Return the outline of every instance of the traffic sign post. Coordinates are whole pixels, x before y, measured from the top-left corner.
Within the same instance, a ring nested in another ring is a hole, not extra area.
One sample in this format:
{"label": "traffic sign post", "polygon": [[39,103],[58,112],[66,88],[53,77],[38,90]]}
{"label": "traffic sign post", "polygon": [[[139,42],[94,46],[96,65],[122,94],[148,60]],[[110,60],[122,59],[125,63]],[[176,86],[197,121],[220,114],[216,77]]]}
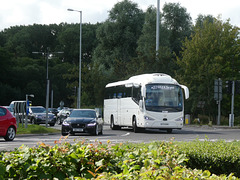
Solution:
{"label": "traffic sign post", "polygon": [[232,81],[232,97],[231,110],[231,114],[229,120],[229,127],[233,127],[234,125],[234,103],[235,89],[235,81]]}
{"label": "traffic sign post", "polygon": [[218,114],[217,125],[220,125],[221,109],[222,92],[222,80],[219,78],[220,79],[216,79],[214,82],[214,98],[217,102],[218,106]]}

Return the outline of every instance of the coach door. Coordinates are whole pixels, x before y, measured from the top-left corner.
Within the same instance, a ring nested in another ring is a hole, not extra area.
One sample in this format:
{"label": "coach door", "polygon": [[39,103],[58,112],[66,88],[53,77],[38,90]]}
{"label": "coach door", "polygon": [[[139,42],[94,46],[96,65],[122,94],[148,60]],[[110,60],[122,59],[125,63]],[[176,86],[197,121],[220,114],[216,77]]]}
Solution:
{"label": "coach door", "polygon": [[121,111],[122,107],[121,109],[121,103],[122,93],[118,93],[117,100],[117,112],[118,124],[121,125],[122,123],[122,115]]}

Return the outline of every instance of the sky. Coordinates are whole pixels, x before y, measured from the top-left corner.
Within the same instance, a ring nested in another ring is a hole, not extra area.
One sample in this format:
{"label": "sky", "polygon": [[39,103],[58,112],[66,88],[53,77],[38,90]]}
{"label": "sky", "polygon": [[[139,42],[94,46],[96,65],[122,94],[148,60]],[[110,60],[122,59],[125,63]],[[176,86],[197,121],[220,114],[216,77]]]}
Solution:
{"label": "sky", "polygon": [[[4,1],[2,0],[0,8],[0,31],[13,26],[40,24],[59,24],[63,22],[66,23],[80,23],[80,13],[76,12],[66,11],[70,8],[75,10],[82,11],[82,22],[94,24],[98,22],[104,22],[108,17],[109,11],[113,8],[115,4],[123,0],[8,0]],[[160,0],[160,11],[162,11],[162,8],[165,3],[180,3],[181,7],[187,8],[187,13],[189,13],[192,18],[194,24],[195,20],[199,14],[206,15],[212,15],[216,17],[220,15],[222,20],[225,21],[230,18],[230,24],[240,27],[240,0],[170,0]],[[132,2],[137,3],[139,8],[145,11],[150,5],[157,6],[157,0],[132,0]]]}

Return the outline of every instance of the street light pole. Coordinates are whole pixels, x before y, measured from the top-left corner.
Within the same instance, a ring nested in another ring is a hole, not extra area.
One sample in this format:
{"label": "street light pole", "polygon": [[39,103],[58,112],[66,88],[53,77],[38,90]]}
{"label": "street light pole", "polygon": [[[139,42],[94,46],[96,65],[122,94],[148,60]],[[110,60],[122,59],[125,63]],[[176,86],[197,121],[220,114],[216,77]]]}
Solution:
{"label": "street light pole", "polygon": [[71,9],[67,9],[68,11],[72,11],[79,12],[80,14],[80,34],[79,49],[79,80],[78,95],[77,104],[77,108],[80,109],[81,105],[81,55],[82,53],[81,54],[82,49],[81,51],[82,47],[81,49],[82,43],[81,45],[82,39],[82,11],[75,10]]}
{"label": "street light pole", "polygon": [[42,55],[46,56],[47,65],[46,66],[46,71],[47,69],[46,76],[47,83],[46,98],[46,108],[45,106],[46,110],[46,127],[48,127],[48,116],[49,100],[49,91],[50,81],[48,77],[48,66],[49,56],[53,54],[61,54],[64,52],[49,52],[49,48],[47,48],[47,52],[46,53],[40,52],[31,52],[34,54],[44,54]]}
{"label": "street light pole", "polygon": [[160,0],[157,0],[157,10],[156,25],[156,52],[158,56],[159,44],[159,21],[160,17],[159,19],[160,9]]}

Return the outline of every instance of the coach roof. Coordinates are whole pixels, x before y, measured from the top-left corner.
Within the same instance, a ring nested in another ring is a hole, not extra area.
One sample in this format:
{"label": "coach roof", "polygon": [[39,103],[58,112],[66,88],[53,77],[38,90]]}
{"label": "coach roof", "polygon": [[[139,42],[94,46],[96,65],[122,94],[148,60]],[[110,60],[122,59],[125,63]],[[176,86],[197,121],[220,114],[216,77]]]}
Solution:
{"label": "coach roof", "polygon": [[174,84],[178,84],[178,82],[170,76],[166,74],[160,73],[154,73],[152,74],[144,74],[133,76],[131,77],[127,80],[120,81],[107,84],[106,87],[112,87],[121,85],[125,85],[130,87],[131,86],[135,86],[144,85],[150,83],[165,83]]}

